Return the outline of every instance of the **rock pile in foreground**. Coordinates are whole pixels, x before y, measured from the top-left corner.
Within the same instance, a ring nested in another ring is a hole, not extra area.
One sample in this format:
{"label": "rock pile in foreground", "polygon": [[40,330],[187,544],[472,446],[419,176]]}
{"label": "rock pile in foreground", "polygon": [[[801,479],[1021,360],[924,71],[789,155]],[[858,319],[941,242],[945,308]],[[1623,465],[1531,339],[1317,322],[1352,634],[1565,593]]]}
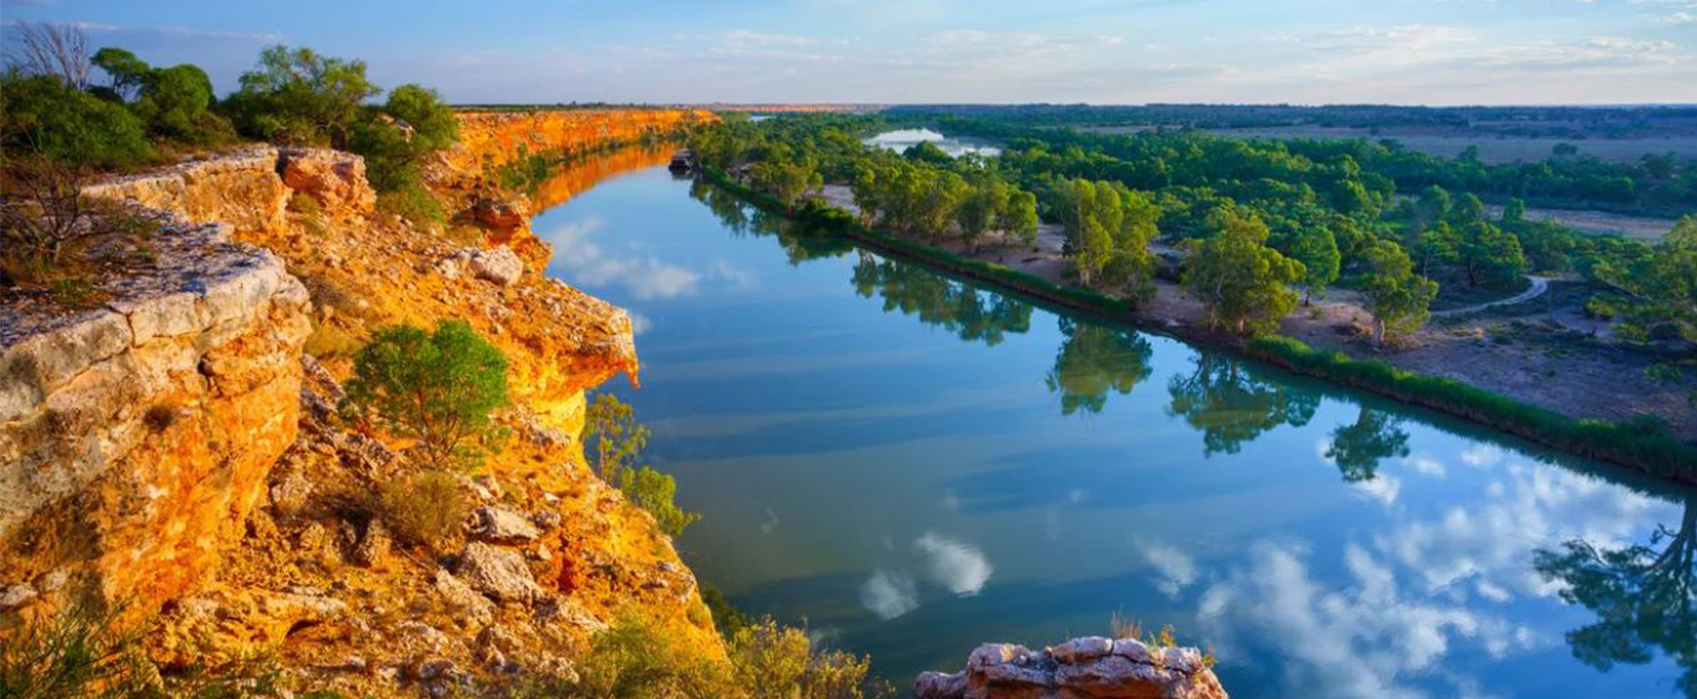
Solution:
{"label": "rock pile in foreground", "polygon": [[970,653],[965,670],[957,673],[926,672],[918,676],[913,693],[914,699],[1226,699],[1228,695],[1195,648],[1155,648],[1137,640],[1082,637],[1039,652],[1012,644],[984,644]]}

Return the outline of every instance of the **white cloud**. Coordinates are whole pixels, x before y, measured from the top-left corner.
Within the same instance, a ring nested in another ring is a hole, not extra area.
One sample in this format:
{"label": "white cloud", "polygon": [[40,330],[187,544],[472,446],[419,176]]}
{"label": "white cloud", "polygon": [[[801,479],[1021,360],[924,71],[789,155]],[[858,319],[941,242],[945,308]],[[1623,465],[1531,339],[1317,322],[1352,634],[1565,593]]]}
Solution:
{"label": "white cloud", "polygon": [[880,618],[886,620],[895,619],[910,612],[919,606],[913,580],[901,575],[881,570],[874,573],[860,588],[860,604]]}
{"label": "white cloud", "polygon": [[685,267],[665,262],[653,257],[619,257],[611,254],[589,238],[603,224],[598,218],[564,224],[542,236],[555,247],[554,263],[559,266],[567,281],[579,286],[594,288],[615,285],[623,286],[638,299],[671,298],[696,294],[702,275]]}
{"label": "white cloud", "polygon": [[1153,540],[1134,544],[1157,573],[1154,580],[1156,588],[1171,599],[1177,599],[1183,590],[1197,580],[1198,574],[1195,562],[1190,555],[1174,547]]}
{"label": "white cloud", "polygon": [[929,572],[932,580],[956,595],[969,596],[979,594],[995,570],[986,556],[978,549],[968,544],[932,532],[928,532],[914,541],[914,547],[929,558]]}

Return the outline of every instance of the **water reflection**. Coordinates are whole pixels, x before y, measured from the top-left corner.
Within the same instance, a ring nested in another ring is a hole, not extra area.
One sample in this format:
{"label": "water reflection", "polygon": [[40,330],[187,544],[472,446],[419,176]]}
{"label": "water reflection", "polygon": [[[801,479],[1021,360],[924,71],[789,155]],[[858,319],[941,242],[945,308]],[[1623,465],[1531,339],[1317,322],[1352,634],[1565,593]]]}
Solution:
{"label": "water reflection", "polygon": [[1652,661],[1658,648],[1682,670],[1674,685],[1687,697],[1697,698],[1697,496],[1686,496],[1679,527],[1657,526],[1647,544],[1612,546],[1579,539],[1566,541],[1559,552],[1541,549],[1535,555],[1535,568],[1545,579],[1562,584],[1560,595],[1568,604],[1579,604],[1598,616],[1596,622],[1567,632],[1565,636],[1575,658],[1606,673],[1619,664],[1641,665]]}
{"label": "water reflection", "polygon": [[950,331],[964,341],[981,342],[989,346],[999,345],[1008,333],[1022,334],[1029,331],[1032,306],[1005,295],[981,291],[974,287],[945,277],[913,263],[884,259],[862,250],[853,271],[853,283],[858,294],[865,298],[882,297],[886,313],[894,311],[915,316],[923,323]]}
{"label": "water reflection", "polygon": [[1407,457],[1409,453],[1408,443],[1410,436],[1401,426],[1401,419],[1388,413],[1362,406],[1356,421],[1341,425],[1331,433],[1331,440],[1323,455],[1336,464],[1346,482],[1357,483],[1374,480],[1381,460],[1394,457]]}
{"label": "water reflection", "polygon": [[1298,427],[1306,425],[1313,417],[1320,401],[1319,393],[1288,382],[1276,381],[1261,377],[1259,371],[1236,359],[1209,352],[1197,352],[1192,372],[1173,376],[1168,385],[1170,397],[1169,414],[1182,417],[1189,426],[1203,434],[1205,455],[1238,453],[1244,444],[1283,424]]}
{"label": "water reflection", "polygon": [[1094,324],[1063,316],[1058,319],[1060,331],[1065,338],[1054,360],[1054,366],[1045,379],[1050,392],[1060,394],[1062,415],[1071,415],[1082,409],[1090,413],[1100,413],[1105,406],[1110,390],[1126,396],[1153,372],[1150,364],[1153,348],[1144,336],[1131,331]]}
{"label": "water reflection", "polygon": [[759,286],[700,286],[701,295],[642,298],[624,285],[606,289],[610,300],[657,319],[641,348],[655,375],[643,392],[625,393],[654,426],[656,455],[680,480],[680,499],[706,518],[679,543],[693,567],[751,612],[811,623],[850,650],[874,654],[878,670],[901,685],[919,670],[955,666],[976,643],[991,639],[1036,644],[1102,630],[1116,609],[1152,625],[1175,623],[1183,640],[1214,645],[1227,686],[1239,697],[1535,698],[1667,696],[1691,683],[1692,492],[1631,479],[1441,417],[1194,349],[1177,342],[1052,311],[913,266],[858,252],[841,240],[794,234],[786,225],[703,185],[686,188],[657,169],[573,202],[559,222],[604,220],[603,247],[649,251],[707,278],[717,258],[758,274]]}

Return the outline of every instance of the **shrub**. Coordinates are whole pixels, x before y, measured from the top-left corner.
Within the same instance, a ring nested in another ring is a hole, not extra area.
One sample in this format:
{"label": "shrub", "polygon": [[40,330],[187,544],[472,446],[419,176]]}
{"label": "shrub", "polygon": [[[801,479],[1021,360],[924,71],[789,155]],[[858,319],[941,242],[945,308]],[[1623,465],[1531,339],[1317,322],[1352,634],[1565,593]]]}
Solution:
{"label": "shrub", "polygon": [[712,584],[703,582],[698,586],[703,602],[709,611],[716,627],[720,633],[728,639],[734,637],[736,633],[749,624],[749,619],[728,600],[721,590]]}
{"label": "shrub", "polygon": [[613,395],[603,393],[596,396],[587,407],[583,443],[593,456],[592,466],[603,481],[616,486],[625,480],[625,472],[632,469],[635,460],[646,446],[651,431],[636,420],[633,408]]}
{"label": "shrub", "polygon": [[656,520],[662,530],[673,536],[679,535],[690,524],[699,519],[699,514],[684,511],[675,504],[676,483],[673,477],[644,466],[639,468],[625,471],[623,479],[618,485],[632,503],[649,512]]}
{"label": "shrub", "polygon": [[871,658],[838,651],[815,651],[806,633],[800,629],[780,626],[769,617],[745,627],[733,635],[730,652],[735,685],[753,699],[787,699],[793,697],[825,699],[860,699],[894,696],[894,689],[885,681],[868,678]]}
{"label": "shrub", "polygon": [[66,86],[51,76],[22,76],[14,71],[0,76],[0,123],[4,129],[0,134],[0,144],[8,153],[33,152],[64,163],[105,167],[126,167],[152,159],[157,154],[146,136],[143,121],[122,106]]}
{"label": "shrub", "polygon": [[413,185],[401,189],[383,192],[377,197],[376,208],[379,213],[397,216],[407,221],[416,227],[432,229],[443,224],[447,221],[446,213],[439,202],[419,185]]}
{"label": "shrub", "polygon": [[81,290],[78,283],[91,248],[102,241],[121,236],[139,237],[157,229],[157,224],[113,202],[87,198],[79,194],[84,175],[71,165],[41,157],[11,161],[0,179],[0,257],[0,280],[15,284],[41,284],[53,287],[55,282],[70,282],[54,288],[55,294],[73,302]]}
{"label": "shrub", "polygon": [[167,697],[197,699],[237,699],[286,696],[277,685],[278,673],[267,660],[244,660],[220,666],[216,674],[198,665],[162,673],[140,646],[140,630],[122,631],[116,626],[117,610],[103,610],[85,603],[49,619],[31,622],[11,632],[19,634],[0,648],[0,696],[9,699],[162,699]]}
{"label": "shrub", "polygon": [[705,652],[666,630],[657,620],[645,615],[626,613],[612,627],[600,633],[593,639],[590,651],[577,667],[579,681],[566,692],[533,693],[537,697],[562,695],[582,699],[635,699],[640,697],[706,699],[731,696],[725,666]]}
{"label": "shrub", "polygon": [[804,630],[782,626],[768,618],[740,630],[731,640],[727,662],[711,657],[704,649],[667,630],[651,617],[627,612],[613,627],[596,635],[589,654],[579,662],[577,684],[554,683],[530,687],[519,693],[520,697],[570,697],[574,699],[875,699],[895,696],[887,682],[869,678],[870,659],[841,652],[815,650]]}
{"label": "shrub", "polygon": [[366,63],[319,55],[310,49],[275,46],[263,50],[256,67],[240,76],[240,88],[221,105],[242,134],[282,144],[343,146],[347,143],[356,124],[365,113],[364,102],[381,91],[366,78]]}
{"label": "shrub", "polygon": [[491,411],[508,403],[505,357],[462,320],[441,321],[432,333],[407,324],[376,330],[371,342],[355,355],[354,375],[346,385],[345,413],[355,421],[373,421],[396,435],[414,440],[425,461],[438,469],[453,464],[474,466],[480,462],[484,450],[471,447],[473,441],[489,444],[501,435],[490,418]]}
{"label": "shrub", "polygon": [[1615,306],[1607,299],[1600,296],[1591,296],[1584,305],[1584,314],[1588,317],[1604,320],[1611,320],[1618,314]]}
{"label": "shrub", "polygon": [[406,477],[389,481],[381,488],[377,510],[386,524],[404,542],[435,548],[464,520],[467,510],[464,498],[456,479],[447,473],[432,470],[412,474]]}
{"label": "shrub", "polygon": [[674,478],[646,466],[638,466],[635,462],[646,445],[650,434],[649,430],[637,421],[632,407],[610,394],[599,394],[587,409],[584,443],[593,455],[595,472],[606,482],[622,490],[631,502],[649,512],[664,532],[676,536],[691,523],[698,519],[699,515],[685,511],[675,505],[676,482]]}

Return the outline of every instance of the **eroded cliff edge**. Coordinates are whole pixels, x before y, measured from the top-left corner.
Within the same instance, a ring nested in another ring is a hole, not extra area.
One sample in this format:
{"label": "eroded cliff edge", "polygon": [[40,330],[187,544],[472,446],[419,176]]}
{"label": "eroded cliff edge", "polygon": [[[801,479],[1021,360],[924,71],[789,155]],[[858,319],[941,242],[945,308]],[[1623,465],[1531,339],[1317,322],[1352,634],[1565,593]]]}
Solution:
{"label": "eroded cliff edge", "polygon": [[[589,636],[631,609],[662,619],[675,631],[716,649],[718,642],[692,576],[650,517],[590,474],[579,447],[586,389],[638,368],[627,314],[538,272],[551,252],[522,225],[493,236],[438,236],[376,213],[361,159],[329,150],[253,148],[91,187],[87,194],[128,201],[177,219],[161,235],[158,269],[116,280],[111,302],[71,318],[31,318],[26,308],[8,308],[0,343],[0,630],[52,614],[85,595],[126,606],[127,618],[149,620],[148,650],[168,663],[212,663],[265,651],[314,685],[387,695],[403,686],[438,692],[524,668],[565,676]],[[341,427],[330,415],[351,364],[346,354],[374,327],[401,321],[427,325],[446,318],[464,318],[508,356],[515,405],[498,416],[515,438],[463,484],[476,498],[472,520],[440,558],[396,545],[364,505],[401,467],[388,444]],[[481,192],[483,168],[525,152],[588,148],[671,129],[690,113],[665,109],[463,115],[461,144],[430,174],[450,208]]]}

